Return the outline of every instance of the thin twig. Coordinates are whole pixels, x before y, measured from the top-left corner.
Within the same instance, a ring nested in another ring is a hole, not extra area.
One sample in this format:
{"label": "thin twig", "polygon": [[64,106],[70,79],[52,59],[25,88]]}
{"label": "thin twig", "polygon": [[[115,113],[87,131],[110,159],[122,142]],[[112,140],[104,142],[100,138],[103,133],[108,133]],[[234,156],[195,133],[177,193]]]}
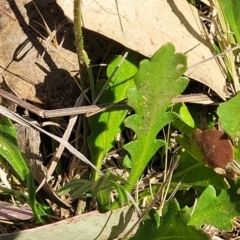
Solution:
{"label": "thin twig", "polygon": [[118,65],[117,65],[109,78],[104,85],[96,98],[93,103],[94,104],[96,104],[97,103],[99,99],[102,95],[109,83],[112,79],[113,77],[116,73],[122,64],[125,59],[127,58],[128,54],[128,52],[126,52],[123,56],[121,60]]}
{"label": "thin twig", "polygon": [[218,59],[217,58],[227,54],[227,53],[231,52],[240,48],[240,45],[238,45],[230,49],[224,51],[224,52],[217,54],[212,57],[208,58],[193,65],[189,67],[188,68],[187,70],[197,67],[200,65],[205,63],[214,59]]}
{"label": "thin twig", "polygon": [[[42,182],[39,186],[37,190],[37,192],[50,177],[54,171],[63,152],[65,147],[63,144],[60,144],[57,150],[57,151],[52,158],[50,162],[51,162],[50,166],[45,177]],[[79,115],[71,115],[70,118],[68,125],[63,135],[62,139],[66,141],[68,141],[69,138],[73,128],[77,120],[78,116]],[[80,97],[76,100],[75,107],[76,107],[81,105],[83,101],[86,90],[79,96]]]}
{"label": "thin twig", "polygon": [[124,236],[122,239],[123,240],[125,240],[129,235],[138,225],[144,218],[149,212],[153,207],[159,199],[159,197],[162,192],[164,188],[168,183],[171,180],[173,172],[175,169],[178,163],[180,157],[178,155],[177,158],[173,164],[167,175],[167,176],[165,180],[162,184],[156,195],[148,207],[143,213],[137,221]]}
{"label": "thin twig", "polygon": [[52,138],[58,142],[64,145],[70,152],[76,156],[81,160],[92,167],[95,170],[102,176],[105,175],[97,168],[81,153],[70,144],[70,143],[63,139],[50,133],[39,127],[28,121],[22,117],[17,114],[12,112],[6,108],[2,106],[0,106],[0,113],[5,116],[18,123],[23,125],[28,126],[45,134]]}
{"label": "thin twig", "polygon": [[[13,102],[20,106],[37,115],[43,118],[48,118],[57,117],[68,116],[77,114],[81,114],[94,113],[98,111],[102,111],[112,109],[124,109],[129,108],[127,104],[123,102],[121,103],[113,103],[97,105],[84,106],[80,107],[76,107],[60,109],[52,110],[44,110],[33,105],[17,97],[12,94],[0,89],[0,96]],[[184,102],[212,104],[213,102],[210,97],[204,94],[192,94],[188,95],[182,95],[177,97],[172,100],[172,103]]]}

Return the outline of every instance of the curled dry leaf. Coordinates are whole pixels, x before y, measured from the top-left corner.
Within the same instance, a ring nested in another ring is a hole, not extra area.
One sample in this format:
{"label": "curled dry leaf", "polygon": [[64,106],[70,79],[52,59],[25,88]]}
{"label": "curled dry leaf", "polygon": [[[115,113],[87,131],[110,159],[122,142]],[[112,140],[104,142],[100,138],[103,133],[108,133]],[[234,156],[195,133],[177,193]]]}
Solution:
{"label": "curled dry leaf", "polygon": [[24,206],[20,207],[3,201],[0,201],[0,220],[7,220],[12,221],[27,220],[33,218],[33,214],[30,207],[28,206]]}
{"label": "curled dry leaf", "polygon": [[[135,0],[131,1],[125,0],[84,0],[82,6],[83,24],[85,28],[89,29],[102,34],[119,42],[129,48],[139,52],[148,57],[152,56],[154,52],[167,42],[170,42],[174,44],[178,52],[187,53],[189,70],[184,74],[208,86],[218,94],[223,100],[227,94],[223,91],[226,83],[224,75],[215,59],[209,61],[192,68],[190,67],[194,65],[213,56],[212,51],[212,47],[210,43],[204,39],[204,32],[198,14],[197,9],[192,6],[183,0],[167,1],[152,0],[151,2],[143,0]],[[63,0],[57,0],[57,2],[69,19],[73,20],[73,1]]]}
{"label": "curled dry leaf", "polygon": [[220,167],[225,169],[228,163],[233,161],[234,160],[234,156],[233,147],[226,133],[220,130],[215,130],[207,129],[202,132],[202,139],[203,149],[206,157],[207,165],[208,165],[213,168]]}

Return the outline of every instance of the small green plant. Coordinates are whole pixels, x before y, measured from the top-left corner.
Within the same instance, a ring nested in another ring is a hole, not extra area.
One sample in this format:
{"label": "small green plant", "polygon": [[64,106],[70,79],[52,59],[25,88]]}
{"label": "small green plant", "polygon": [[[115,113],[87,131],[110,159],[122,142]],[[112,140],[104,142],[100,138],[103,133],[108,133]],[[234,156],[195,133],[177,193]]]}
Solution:
{"label": "small green plant", "polygon": [[[24,193],[18,190],[15,190],[0,186],[0,189],[4,195],[11,195],[21,202],[22,201],[28,203],[32,210],[38,222],[42,223],[43,221],[42,217],[46,216],[49,208],[49,206],[44,198],[43,200],[46,204],[42,204],[37,201],[37,197],[36,188],[33,177],[19,149],[17,144],[16,133],[16,129],[12,123],[11,120],[6,117],[2,116],[0,122],[0,153],[1,157],[0,162],[2,166],[5,166],[5,171],[9,171],[13,177],[13,178],[20,179],[18,180],[26,186],[21,186],[27,188],[27,193]],[[8,168],[7,169],[7,165],[5,161],[7,161],[11,167],[12,168]],[[11,170],[12,169],[15,171],[11,172]]]}
{"label": "small green plant", "polygon": [[[83,121],[85,138],[88,144],[92,163],[96,168],[91,170],[91,179],[74,179],[68,183],[59,191],[60,196],[69,193],[74,199],[89,194],[95,197],[100,211],[106,211],[115,209],[130,203],[135,203],[131,195],[139,180],[151,161],[162,162],[157,166],[166,173],[170,170],[166,166],[176,154],[179,159],[178,166],[173,169],[169,186],[165,190],[165,198],[159,198],[159,192],[165,184],[166,178],[159,179],[158,184],[143,187],[137,198],[139,205],[144,197],[148,205],[155,197],[164,207],[159,207],[159,211],[152,209],[143,213],[143,223],[141,222],[135,235],[132,239],[147,239],[151,240],[164,239],[211,239],[200,227],[208,223],[225,231],[231,231],[233,226],[232,219],[240,214],[240,205],[238,191],[240,184],[239,178],[228,179],[207,164],[206,159],[210,157],[203,148],[201,127],[197,115],[201,108],[194,105],[194,109],[182,103],[172,105],[172,100],[183,92],[188,84],[189,80],[182,76],[187,68],[187,59],[184,54],[176,53],[173,44],[168,43],[161,47],[151,58],[141,61],[142,57],[138,53],[130,52],[127,58],[120,56],[116,57],[108,66],[106,73],[107,80],[100,80],[95,84],[87,55],[84,50],[81,21],[81,0],[75,0],[75,18],[76,46],[79,60],[81,80],[80,84],[84,90],[90,87],[90,98],[92,103],[103,104],[127,103],[124,108],[112,109],[91,116]],[[0,121],[0,152],[2,164],[5,160],[13,167],[14,173],[28,190],[28,195],[20,191],[0,187],[1,191],[5,194],[12,195],[21,201],[25,201],[31,206],[37,220],[43,222],[48,212],[48,204],[40,203],[32,175],[17,146],[16,135],[16,130],[8,118],[2,117]],[[240,136],[240,118],[239,107],[240,95],[238,94],[226,103],[221,103],[216,112],[210,116],[210,121],[206,120],[208,128],[213,129],[216,123],[220,123],[223,130],[233,141],[233,149],[236,162],[240,159],[240,150],[238,141]],[[223,31],[218,32],[217,42],[214,48],[224,52],[230,46],[238,44],[240,40],[239,24],[239,3],[235,1],[218,0],[213,2],[218,10]],[[126,179],[114,174],[108,170],[104,175],[100,175],[104,159],[111,149],[115,148],[117,141],[116,134],[129,132],[134,136],[121,145],[125,152],[124,158],[121,163],[128,171],[129,175]],[[239,79],[236,74],[235,54],[231,53],[224,58],[228,74],[229,82],[233,81],[236,92],[238,92]],[[171,131],[178,133],[173,153],[170,145],[169,136]],[[110,196],[113,191],[117,192],[117,196],[112,202]],[[162,137],[167,132],[168,137]],[[165,157],[165,163],[161,161]],[[89,100],[87,95],[85,100]]]}
{"label": "small green plant", "polygon": [[[196,141],[199,131],[196,132],[197,125],[196,121],[189,120],[189,111],[186,118],[186,112],[182,115],[180,109],[186,107],[182,106],[177,110],[181,118],[174,122],[175,127],[185,134],[181,136],[177,137],[177,141],[185,149],[180,154],[181,158],[178,169],[174,172],[172,180],[173,185],[180,181],[183,189],[190,191],[192,187],[197,191],[200,196],[195,207],[190,209],[191,213],[191,219],[187,225],[199,227],[204,223],[210,224],[222,230],[231,231],[233,226],[232,219],[239,215],[240,208],[238,198],[239,179],[231,180],[225,178],[215,173],[212,169],[205,166],[206,157]],[[217,33],[217,43],[221,50],[224,51],[239,43],[239,30],[238,26],[239,16],[239,3],[235,1],[220,1],[214,1],[220,20],[220,26],[218,26],[222,31]],[[222,128],[232,140],[235,159],[237,162],[239,159],[239,113],[238,109],[239,99],[239,94],[227,102],[221,104],[217,109],[217,116]],[[237,93],[239,89],[239,78],[236,74],[236,68],[235,61],[237,52],[227,54],[224,58],[228,74],[228,82],[232,82]],[[181,206],[187,205],[187,201],[181,201]],[[212,119],[208,128],[213,128],[213,121]],[[226,212],[226,209],[231,209],[232,211]],[[189,108],[192,114],[195,112]]]}
{"label": "small green plant", "polygon": [[[131,164],[130,177],[127,179],[128,183],[125,187],[126,191],[131,192],[148,163],[158,149],[167,143],[156,138],[159,131],[167,124],[173,121],[177,117],[174,113],[166,111],[172,99],[183,91],[186,87],[188,83],[187,78],[181,77],[186,68],[186,57],[182,54],[175,54],[175,50],[173,44],[167,44],[157,51],[150,60],[145,60],[141,62],[138,72],[136,74],[136,54],[130,55],[130,59],[124,61],[117,73],[112,80],[102,99],[102,103],[120,101],[124,99],[127,93],[128,105],[135,109],[135,114],[129,117],[125,121],[125,126],[134,130],[137,136],[137,139],[123,146],[129,153],[124,161]],[[126,110],[116,110],[114,111],[102,113],[89,119],[92,135],[88,138],[91,152],[94,163],[101,168],[102,159],[113,145],[115,135],[122,130],[123,122],[127,113]],[[120,59],[118,57],[109,67],[107,72],[110,76]],[[116,202],[111,208],[119,207]],[[105,201],[109,201],[109,196],[108,192]],[[105,202],[101,202],[101,205],[110,205]]]}
{"label": "small green plant", "polygon": [[134,237],[130,238],[131,240],[146,239],[156,240],[169,239],[188,239],[211,240],[210,236],[199,229],[189,224],[191,220],[191,215],[186,210],[180,209],[180,207],[176,200],[172,200],[167,203],[164,207],[163,212],[162,218],[157,211],[152,209],[149,213],[148,217],[145,219],[144,223],[140,223],[140,225]]}
{"label": "small green plant", "polygon": [[[103,159],[109,151],[116,143],[115,138],[117,134],[123,130],[123,122],[128,112],[128,109],[117,109],[96,114],[88,118],[89,126],[91,130],[91,133],[88,138],[88,143],[91,155],[91,160],[94,165],[100,169],[101,168]],[[140,58],[139,54],[133,52],[129,54],[128,59],[122,59],[122,56],[116,57],[108,66],[106,74],[108,78],[111,78],[111,80],[103,94],[99,100],[100,104],[112,103],[116,103],[125,100],[127,96],[127,89],[135,86],[133,78],[137,71],[137,66]],[[106,82],[105,80],[100,80],[97,85],[97,92],[99,92],[102,88]],[[98,175],[96,171],[92,170],[92,180],[94,181],[98,179]],[[118,65],[122,60],[123,62],[115,74],[111,77]]]}
{"label": "small green plant", "polygon": [[130,153],[126,157],[125,161],[130,159],[131,163],[131,168],[130,175],[128,179],[129,185],[125,188],[129,191],[132,190],[146,166],[158,149],[166,144],[166,142],[156,138],[159,131],[167,124],[175,120],[177,116],[173,112],[167,111],[167,109],[172,99],[182,93],[188,83],[188,79],[182,76],[187,67],[186,55],[175,53],[175,48],[171,43],[165,45],[154,54],[150,60],[145,60],[140,63],[139,71],[137,73],[134,78],[136,88],[132,88],[128,89],[128,104],[135,110],[135,114],[128,117],[125,121],[126,127],[133,129],[136,134],[136,139],[123,147]]}

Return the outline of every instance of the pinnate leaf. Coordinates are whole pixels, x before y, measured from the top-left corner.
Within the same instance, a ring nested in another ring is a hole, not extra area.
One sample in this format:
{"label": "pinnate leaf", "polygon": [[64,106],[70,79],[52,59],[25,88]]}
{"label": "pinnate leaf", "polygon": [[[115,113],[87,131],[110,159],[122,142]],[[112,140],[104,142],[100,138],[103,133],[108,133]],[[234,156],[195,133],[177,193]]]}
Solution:
{"label": "pinnate leaf", "polygon": [[199,198],[195,209],[194,210],[191,220],[188,224],[200,227],[204,224],[209,224],[222,230],[231,231],[233,226],[232,221],[233,218],[239,215],[240,207],[239,197],[237,194],[235,187],[233,187],[227,190],[221,190],[220,194],[216,196],[216,192],[213,186],[208,186]]}
{"label": "pinnate leaf", "polygon": [[129,117],[125,121],[125,125],[134,130],[137,136],[136,140],[129,143],[124,146],[131,156],[132,163],[132,167],[128,181],[130,185],[126,188],[129,192],[134,186],[142,172],[151,158],[160,147],[164,145],[164,141],[156,139],[158,132],[168,123],[174,120],[176,117],[172,112],[166,112],[168,106],[173,98],[180,94],[186,87],[188,83],[188,79],[184,77],[181,77],[187,67],[187,62],[185,54],[175,53],[175,47],[170,43],[166,44],[155,53],[150,60],[143,60],[140,64],[139,70],[134,78],[136,89],[132,88],[128,89],[128,104],[135,110],[135,114]]}
{"label": "pinnate leaf", "polygon": [[192,217],[185,211],[180,209],[178,204],[176,200],[173,200],[165,204],[163,211],[163,215],[161,219],[157,212],[153,210],[149,213],[150,219],[144,221],[144,224],[140,225],[137,232],[134,237],[131,238],[131,240],[144,239],[154,240],[171,239],[178,239],[183,240],[187,239],[202,240],[210,240],[210,236],[203,232],[204,231],[193,226],[189,226],[188,223]]}

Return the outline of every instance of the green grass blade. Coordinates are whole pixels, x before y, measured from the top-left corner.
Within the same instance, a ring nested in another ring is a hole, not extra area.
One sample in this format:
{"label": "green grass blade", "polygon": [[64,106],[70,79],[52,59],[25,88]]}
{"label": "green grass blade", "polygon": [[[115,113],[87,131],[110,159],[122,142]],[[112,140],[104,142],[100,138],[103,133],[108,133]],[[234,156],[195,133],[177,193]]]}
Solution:
{"label": "green grass blade", "polygon": [[240,5],[240,1],[238,0],[218,0],[225,14],[230,27],[234,34],[238,43],[240,43]]}
{"label": "green grass blade", "polygon": [[[118,133],[122,131],[123,123],[127,113],[127,110],[112,110],[112,111],[100,113],[88,118],[89,124],[91,130],[91,134],[88,138],[88,143],[91,155],[91,160],[94,165],[100,169],[101,167],[103,158],[104,158],[109,150],[114,146],[115,142],[115,137]],[[121,101],[125,99],[126,95],[127,89],[134,86],[133,77],[137,71],[137,65],[139,61],[139,54],[135,53],[130,53],[128,59],[125,59],[120,67],[114,76],[99,101],[101,103],[112,103]],[[119,55],[109,66],[107,70],[107,75],[109,78],[116,67],[123,58]],[[92,180],[95,181],[98,179],[98,174],[93,169],[92,176]],[[98,90],[104,85],[103,81],[98,84]]]}
{"label": "green grass blade", "polygon": [[5,158],[19,176],[24,181],[26,177],[29,172],[29,170],[25,161],[22,156],[17,144],[16,135],[16,130],[10,119],[6,117],[2,117],[0,121],[0,155]]}

